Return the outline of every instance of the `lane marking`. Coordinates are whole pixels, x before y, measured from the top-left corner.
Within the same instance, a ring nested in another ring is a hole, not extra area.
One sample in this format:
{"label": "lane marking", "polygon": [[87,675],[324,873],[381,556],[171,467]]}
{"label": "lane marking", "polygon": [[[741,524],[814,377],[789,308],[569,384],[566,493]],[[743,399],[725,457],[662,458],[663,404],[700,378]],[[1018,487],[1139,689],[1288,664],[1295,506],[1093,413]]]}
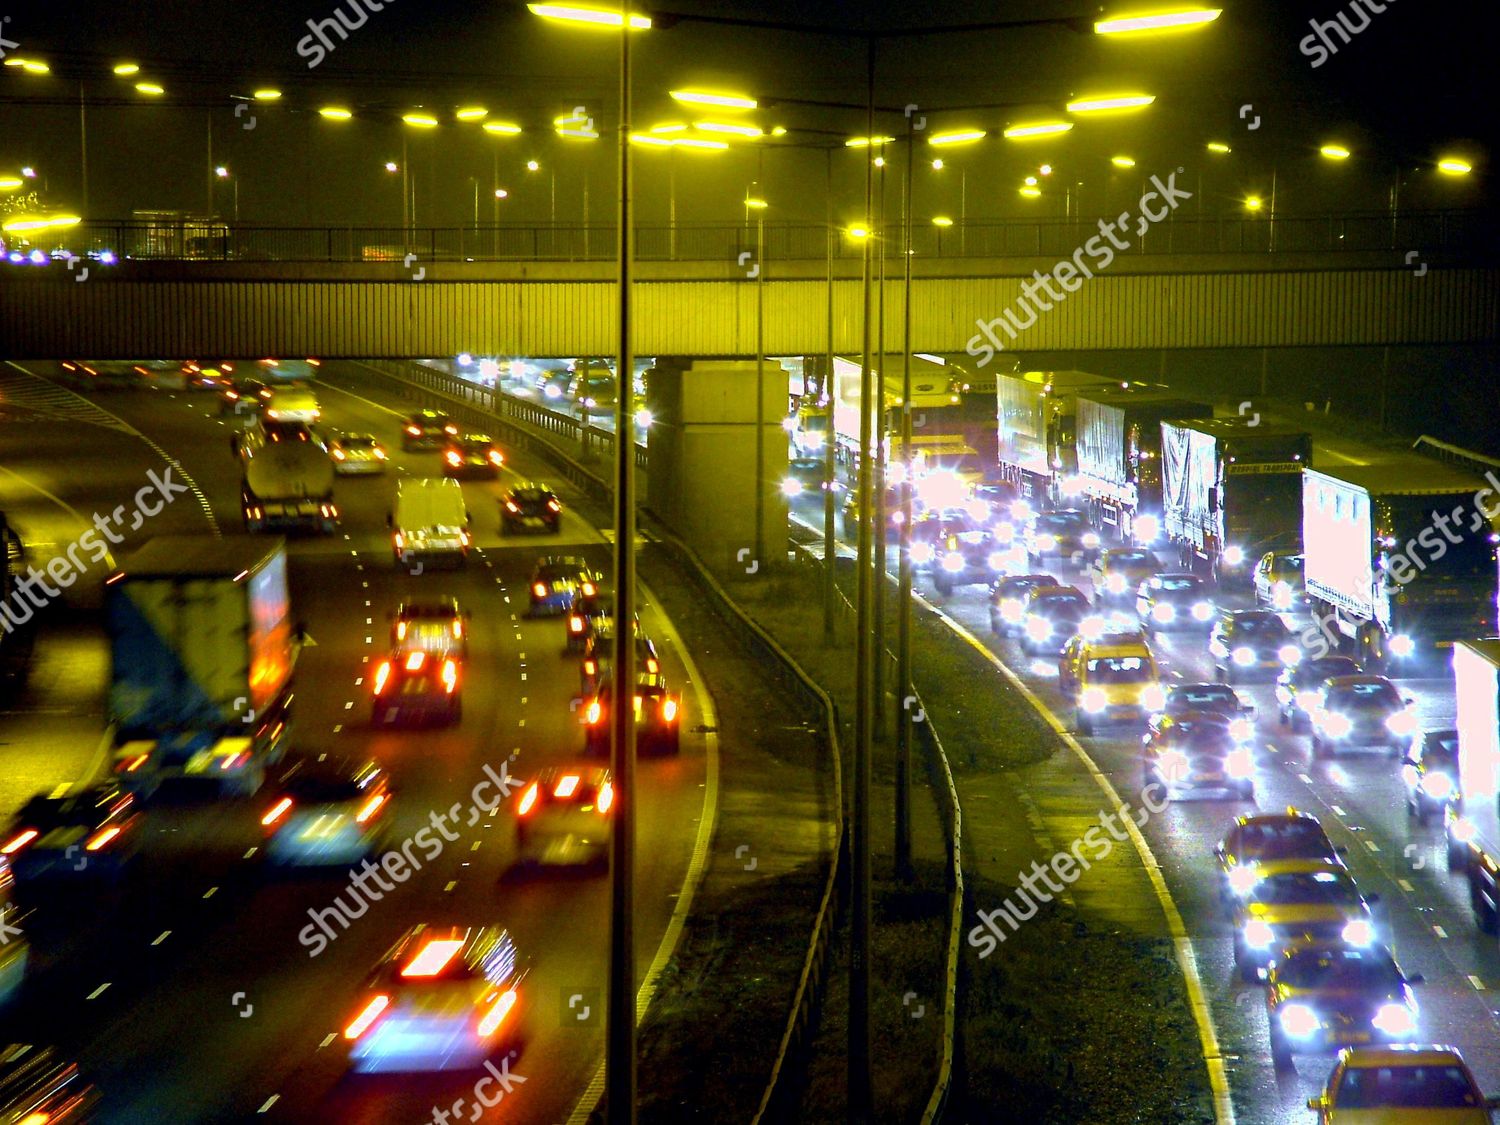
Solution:
{"label": "lane marking", "polygon": [[173,932],[169,929],[163,931],[155,940],[150,943],[152,947],[160,946],[169,936]]}
{"label": "lane marking", "polygon": [[1373,853],[1378,853],[1380,850],[1379,846],[1372,840],[1366,839],[1364,842],[1367,848]]}
{"label": "lane marking", "polygon": [[1330,809],[1339,817],[1344,817],[1346,814],[1344,810],[1338,805],[1329,805]]}
{"label": "lane marking", "polygon": [[99,996],[111,986],[111,982],[106,982],[102,984],[85,998],[91,1001],[95,999]]}
{"label": "lane marking", "polygon": [[1441,925],[1433,925],[1432,928],[1437,937],[1441,939],[1445,939],[1449,936]]}
{"label": "lane marking", "polygon": [[1470,984],[1477,990],[1482,991],[1486,990],[1484,982],[1476,975],[1468,974],[1467,978]]}
{"label": "lane marking", "polygon": [[273,1107],[280,1098],[280,1094],[272,1094],[259,1108],[257,1111],[258,1114],[265,1114]]}
{"label": "lane marking", "polygon": [[1414,886],[1404,878],[1399,878],[1396,880],[1399,887],[1406,893],[1414,893]]}

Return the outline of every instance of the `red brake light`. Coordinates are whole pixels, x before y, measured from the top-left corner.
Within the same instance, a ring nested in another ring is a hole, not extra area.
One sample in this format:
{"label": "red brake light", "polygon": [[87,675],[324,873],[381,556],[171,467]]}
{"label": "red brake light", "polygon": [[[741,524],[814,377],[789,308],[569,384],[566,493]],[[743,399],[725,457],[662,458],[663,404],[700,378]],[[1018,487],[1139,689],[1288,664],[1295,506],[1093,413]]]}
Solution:
{"label": "red brake light", "polygon": [[542,583],[538,583],[534,585],[533,590],[536,597],[545,597],[547,593],[547,587]]}
{"label": "red brake light", "polygon": [[461,638],[463,634],[463,625],[461,620],[455,619],[452,623],[452,633],[455,638]]}
{"label": "red brake light", "polygon": [[600,787],[600,789],[597,800],[597,809],[602,814],[607,813],[613,802],[613,785],[607,782]]}
{"label": "red brake light", "polygon": [[533,783],[525,792],[519,804],[518,810],[518,814],[524,816],[533,808],[537,800],[539,791],[537,783]]}
{"label": "red brake light", "polygon": [[455,692],[457,680],[457,664],[453,661],[449,660],[444,662],[442,670],[442,676],[447,693]]}
{"label": "red brake light", "polygon": [[404,621],[400,621],[397,625],[396,635],[398,640],[404,639],[408,630],[408,622]]}
{"label": "red brake light", "polygon": [[406,671],[418,671],[422,669],[426,656],[425,652],[419,650],[409,653],[405,661],[404,667]]}
{"label": "red brake light", "polygon": [[424,944],[401,971],[402,978],[431,977],[441,972],[463,948],[466,939],[431,939]]}
{"label": "red brake light", "polygon": [[385,661],[377,669],[373,688],[374,694],[378,695],[382,692],[388,681],[391,670],[390,661]]}
{"label": "red brake light", "polygon": [[421,428],[413,425],[413,426],[406,426],[406,432],[413,436],[421,436],[422,432]]}
{"label": "red brake light", "polygon": [[401,549],[404,548],[404,536],[400,531],[394,533],[394,544],[397,549]]}
{"label": "red brake light", "polygon": [[666,697],[663,701],[662,706],[662,716],[665,721],[670,723],[675,720],[678,712],[678,705],[676,701],[670,697]]}
{"label": "red brake light", "polygon": [[576,633],[582,632],[584,623],[582,617],[578,615],[570,615],[569,622],[569,628],[571,632]]}
{"label": "red brake light", "polygon": [[572,796],[576,791],[580,780],[578,775],[569,774],[561,778],[554,789],[554,795],[560,798],[567,798]]}
{"label": "red brake light", "polygon": [[123,763],[123,769],[119,772],[124,772],[128,773],[138,771],[149,759],[149,753],[144,753],[134,757]]}
{"label": "red brake light", "polygon": [[104,847],[112,840],[120,834],[121,829],[117,826],[112,826],[94,834],[85,845],[85,851],[97,851]]}
{"label": "red brake light", "polygon": [[589,704],[586,713],[586,724],[593,725],[598,723],[601,717],[602,709],[600,702],[596,699]]}
{"label": "red brake light", "polygon": [[519,513],[520,510],[518,505],[513,500],[507,499],[505,502],[505,506],[511,513]]}
{"label": "red brake light", "polygon": [[24,830],[0,849],[0,854],[13,855],[35,839],[39,834],[37,830],[28,828]]}
{"label": "red brake light", "polygon": [[515,990],[511,989],[500,995],[494,1004],[481,1019],[478,1025],[478,1033],[480,1037],[487,1037],[494,1033],[510,1010],[514,1007],[517,997]]}
{"label": "red brake light", "polygon": [[385,1010],[389,1006],[390,998],[382,993],[374,997],[360,1013],[345,1029],[343,1034],[346,1039],[353,1040],[358,1039],[375,1021]]}
{"label": "red brake light", "polygon": [[593,596],[596,592],[596,588],[592,582],[584,581],[581,586],[581,590],[584,596]]}
{"label": "red brake light", "polygon": [[371,797],[355,816],[356,823],[365,824],[381,808],[388,798],[388,794],[380,793]]}
{"label": "red brake light", "polygon": [[597,670],[597,663],[592,659],[588,659],[584,661],[584,670],[585,674],[591,676],[595,674]]}
{"label": "red brake light", "polygon": [[341,461],[346,460],[346,453],[340,448],[336,448],[333,452],[334,459]]}
{"label": "red brake light", "polygon": [[658,662],[655,658],[648,657],[645,662],[645,667],[647,672],[653,674],[657,673],[659,669]]}
{"label": "red brake light", "polygon": [[456,435],[458,431],[457,425],[449,424],[444,427],[445,432],[451,435]]}
{"label": "red brake light", "polygon": [[450,465],[457,466],[462,463],[462,455],[456,451],[449,451],[446,455],[446,460]]}
{"label": "red brake light", "polygon": [[282,797],[267,813],[262,819],[261,823],[265,826],[272,825],[293,807],[293,801],[288,797]]}
{"label": "red brake light", "polygon": [[552,499],[547,502],[547,507],[554,512],[560,512],[560,504],[556,499]]}

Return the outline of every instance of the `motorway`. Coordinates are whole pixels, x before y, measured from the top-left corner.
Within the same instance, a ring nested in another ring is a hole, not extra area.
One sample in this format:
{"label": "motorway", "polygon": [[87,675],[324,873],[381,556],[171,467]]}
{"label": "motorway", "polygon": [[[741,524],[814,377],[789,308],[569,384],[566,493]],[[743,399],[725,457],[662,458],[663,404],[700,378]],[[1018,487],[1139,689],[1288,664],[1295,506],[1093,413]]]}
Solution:
{"label": "motorway", "polygon": [[[561,621],[526,619],[526,582],[539,553],[582,553],[607,570],[609,541],[577,514],[565,484],[562,533],[530,541],[499,538],[498,499],[506,481],[464,483],[477,541],[466,570],[413,576],[394,567],[385,520],[400,475],[437,475],[437,453],[400,453],[398,411],[351,366],[329,362],[321,375],[325,422],[338,429],[373,432],[393,451],[387,476],[339,480],[340,535],[289,542],[293,613],[314,643],[300,653],[294,747],[374,758],[388,770],[396,795],[391,840],[397,845],[455,803],[467,810],[441,853],[313,957],[296,935],[348,885],[343,875],[274,876],[261,864],[260,800],[149,807],[141,862],[118,889],[71,888],[28,901],[32,970],[21,1003],[0,1021],[4,1041],[55,1042],[106,1094],[100,1121],[121,1123],[259,1120],[415,1124],[461,1099],[475,1111],[473,1074],[355,1079],[347,1075],[338,1034],[353,1013],[359,983],[403,930],[421,921],[506,924],[532,971],[522,987],[523,1047],[505,1066],[517,1080],[498,1113],[516,1121],[565,1121],[594,1076],[602,1053],[603,999],[607,975],[608,885],[604,876],[509,877],[514,850],[510,802],[485,815],[470,807],[470,790],[503,763],[519,779],[546,765],[578,760],[583,738],[571,703],[578,690],[576,662],[564,656]],[[118,549],[151,534],[238,532],[238,473],[215,395],[154,388],[97,394],[93,404],[42,380],[54,364],[3,368],[0,500],[41,561],[74,538],[94,512],[110,512],[172,458],[202,491],[177,500]],[[107,657],[93,596],[66,605],[41,638],[28,687],[0,716],[0,812],[9,813],[35,792],[58,790],[100,770]],[[663,650],[670,680],[686,696],[681,759],[643,758],[640,773],[636,927],[638,978],[645,975],[682,894],[697,836],[718,796],[707,780],[705,737],[694,729],[712,717],[700,685],[669,623],[647,602],[641,619]],[[403,596],[453,593],[472,614],[463,721],[451,730],[370,730],[366,676],[390,633],[386,615]]]}
{"label": "motorway", "polygon": [[[1374,916],[1404,971],[1424,974],[1427,983],[1418,986],[1420,1039],[1459,1046],[1486,1093],[1500,1093],[1500,943],[1477,930],[1464,878],[1448,874],[1440,820],[1423,827],[1407,817],[1398,761],[1375,749],[1347,753],[1326,761],[1311,758],[1308,735],[1280,726],[1271,681],[1235,684],[1243,700],[1257,708],[1257,769],[1255,803],[1199,797],[1174,801],[1169,810],[1148,820],[1143,830],[1189,931],[1226,1063],[1238,1125],[1305,1124],[1311,1117],[1305,1101],[1319,1093],[1332,1065],[1332,1056],[1296,1056],[1295,1071],[1277,1074],[1270,1057],[1263,987],[1242,983],[1234,967],[1232,928],[1220,906],[1213,849],[1237,814],[1293,806],[1317,815],[1335,844],[1348,847],[1347,861],[1363,893],[1379,895]],[[1076,738],[1124,799],[1141,808],[1140,730],[1120,726],[1090,738],[1076,734],[1074,706],[1058,689],[1056,661],[1026,656],[1017,642],[990,631],[987,588],[964,586],[943,600],[925,575],[916,576],[916,592],[1014,672]],[[1164,634],[1152,644],[1171,681],[1214,680],[1205,631]],[[1453,726],[1454,698],[1451,674],[1395,680],[1400,691],[1415,698],[1423,730]],[[1315,461],[1361,464],[1378,458],[1378,452],[1351,441],[1321,439],[1315,446]],[[795,538],[821,540],[822,517],[817,497],[797,502],[794,516],[805,525]],[[1095,597],[1080,565],[1049,561],[1043,570]],[[1093,806],[1059,816],[1051,836],[1065,850],[1081,817],[1093,818]],[[1249,608],[1249,592],[1220,599],[1225,608]],[[1297,632],[1311,621],[1306,615],[1287,614],[1285,620]],[[892,575],[898,558],[894,549],[888,558]],[[1163,570],[1176,569],[1164,555]]]}

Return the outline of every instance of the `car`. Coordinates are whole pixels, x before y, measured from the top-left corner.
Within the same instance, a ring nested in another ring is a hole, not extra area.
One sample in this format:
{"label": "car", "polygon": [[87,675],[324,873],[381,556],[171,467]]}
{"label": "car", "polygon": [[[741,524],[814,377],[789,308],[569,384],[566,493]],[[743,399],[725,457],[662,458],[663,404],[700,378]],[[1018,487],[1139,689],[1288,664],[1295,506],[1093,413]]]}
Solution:
{"label": "car", "polygon": [[184,390],[214,391],[218,392],[231,385],[235,364],[230,361],[204,360],[205,361],[189,360],[182,363],[181,368],[182,385]]}
{"label": "car", "polygon": [[1296,730],[1306,730],[1310,725],[1310,710],[1317,702],[1319,688],[1325,680],[1338,677],[1359,675],[1363,669],[1352,658],[1340,656],[1324,656],[1304,659],[1283,669],[1277,678],[1275,690],[1280,724]]}
{"label": "car", "polygon": [[1000,579],[991,586],[989,598],[989,612],[991,633],[1001,636],[1015,635],[1020,631],[1027,597],[1031,590],[1040,587],[1059,587],[1063,585],[1054,575],[1043,573],[1034,573],[1008,576]]}
{"label": "car", "polygon": [[981,529],[965,532],[953,532],[946,536],[937,547],[938,557],[932,572],[933,586],[942,597],[949,597],[958,587],[981,584],[989,586],[1006,567],[1007,556],[994,533],[988,530]]}
{"label": "car", "polygon": [[618,382],[606,365],[592,365],[573,374],[569,383],[568,393],[576,407],[591,414],[613,412],[618,402]]}
{"label": "car", "polygon": [[1026,529],[1023,538],[1030,558],[1039,561],[1049,557],[1068,559],[1081,555],[1088,563],[1100,546],[1100,536],[1092,527],[1086,513],[1079,509],[1062,509],[1035,515]]}
{"label": "car", "polygon": [[92,1119],[101,1101],[97,1089],[83,1078],[76,1063],[66,1061],[51,1047],[22,1043],[0,1044],[0,1121],[17,1125],[79,1125]]}
{"label": "car", "polygon": [[1075,697],[1079,690],[1080,674],[1091,646],[1110,645],[1138,645],[1150,650],[1150,638],[1133,621],[1096,614],[1091,614],[1080,621],[1078,632],[1068,640],[1058,661],[1058,676],[1059,690],[1066,696]]}
{"label": "car", "polygon": [[1299,943],[1283,951],[1267,966],[1266,999],[1271,1054],[1276,1069],[1290,1069],[1294,1053],[1312,1053],[1346,1046],[1409,1041],[1414,1035],[1418,1024],[1418,1005],[1411,986],[1422,983],[1421,975],[1406,976],[1384,946],[1355,947],[1338,942]]}
{"label": "car", "polygon": [[1166,718],[1175,718],[1188,714],[1218,714],[1224,716],[1226,727],[1238,742],[1250,742],[1254,736],[1254,706],[1245,703],[1231,687],[1216,682],[1178,682],[1166,688],[1163,707],[1151,717],[1148,733],[1153,725]]}
{"label": "car", "polygon": [[526,866],[588,866],[607,871],[609,859],[610,817],[615,794],[609,770],[598,767],[550,767],[539,772],[536,778],[523,790],[516,804],[516,863]]}
{"label": "car", "polygon": [[1489,1125],[1491,1109],[1500,1108],[1500,1097],[1484,1095],[1457,1048],[1445,1045],[1408,1043],[1396,1045],[1343,1048],[1320,1094],[1307,1101],[1307,1107],[1319,1114],[1318,1125],[1382,1125],[1402,1121],[1419,1121],[1426,1125]]}
{"label": "car", "polygon": [[1095,604],[1129,604],[1141,583],[1160,571],[1161,565],[1156,555],[1147,549],[1122,547],[1103,550],[1088,571],[1095,593]]}
{"label": "car", "polygon": [[566,651],[570,653],[581,653],[587,646],[593,636],[613,628],[614,614],[614,592],[601,590],[596,586],[592,593],[579,592],[567,614]]}
{"label": "car", "polygon": [[1164,702],[1159,669],[1148,645],[1136,638],[1109,636],[1080,647],[1072,675],[1077,689],[1076,723],[1080,734],[1091,735],[1100,724],[1124,721],[1141,721]]}
{"label": "car", "polygon": [[812,497],[821,498],[822,492],[826,491],[829,478],[825,458],[816,456],[800,456],[788,460],[787,473],[781,484],[781,492],[790,502]]}
{"label": "car", "polygon": [[1279,615],[1269,610],[1229,610],[1220,614],[1211,631],[1209,641],[1209,653],[1214,662],[1215,673],[1224,683],[1233,683],[1239,678],[1260,673],[1269,673],[1273,678],[1285,667],[1299,662],[1302,654],[1293,634]]}
{"label": "car", "polygon": [[1144,744],[1142,788],[1157,787],[1170,799],[1189,793],[1221,792],[1243,800],[1253,800],[1255,767],[1251,750],[1235,739],[1214,718],[1204,723],[1177,719],[1160,727]]}
{"label": "car", "polygon": [[70,880],[119,879],[136,857],[144,818],[133,795],[117,785],[108,782],[58,797],[39,795],[29,799],[14,816],[0,849],[19,884]]}
{"label": "car", "polygon": [[269,387],[269,396],[263,396],[263,413],[268,419],[280,421],[298,421],[310,424],[317,422],[321,416],[321,409],[312,388],[304,384],[279,384]]}
{"label": "car", "polygon": [[353,1015],[341,1033],[351,1069],[359,1073],[475,1070],[508,1047],[520,1047],[523,1033],[522,985],[527,974],[512,935],[497,925],[418,925],[407,931],[363,982]]}
{"label": "car", "polygon": [[423,651],[436,655],[456,654],[460,657],[467,657],[468,622],[473,614],[462,609],[455,597],[445,596],[403,601],[392,615],[391,643],[394,654],[404,654],[410,651]]}
{"label": "car", "polygon": [[524,530],[555,533],[559,530],[562,505],[555,492],[547,484],[531,481],[510,488],[500,502],[500,535],[509,535]]}
{"label": "car", "polygon": [[1029,655],[1061,655],[1068,641],[1078,630],[1083,619],[1091,614],[1091,608],[1085,595],[1074,586],[1034,587],[1027,595],[1023,608],[1019,631],[1022,650]]}
{"label": "car", "polygon": [[1231,911],[1234,933],[1234,961],[1243,981],[1255,983],[1279,950],[1297,941],[1340,941],[1352,946],[1367,947],[1375,944],[1375,929],[1370,907],[1379,901],[1378,895],[1362,896],[1348,870],[1342,864],[1316,860],[1286,859],[1258,861],[1253,867],[1254,881],[1245,880],[1235,891]]}
{"label": "car", "polygon": [[1210,628],[1216,612],[1210,591],[1202,577],[1191,573],[1164,573],[1152,576],[1139,586],[1136,601],[1136,611],[1143,624],[1155,631]]}
{"label": "car", "polygon": [[1426,731],[1413,741],[1406,753],[1401,772],[1406,791],[1406,808],[1409,815],[1423,825],[1435,814],[1444,817],[1450,805],[1461,812],[1462,798],[1458,732],[1453,729]]}
{"label": "car", "polygon": [[[664,677],[658,674],[643,673],[638,675],[635,692],[637,749],[643,753],[655,749],[672,756],[680,753],[680,738],[681,702],[680,697],[668,691]],[[585,752],[609,754],[611,741],[610,708],[613,696],[613,680],[605,680],[595,694],[588,698],[581,710],[585,733]]]}
{"label": "car", "polygon": [[376,667],[372,684],[372,725],[379,726],[436,721],[452,724],[461,721],[462,707],[459,660],[451,655],[434,655],[418,649],[403,653],[394,653]]}
{"label": "car", "polygon": [[[595,632],[586,642],[580,664],[581,693],[586,696],[596,692],[602,683],[611,676],[613,668],[613,629],[607,633]],[[638,674],[661,674],[661,662],[653,641],[638,631],[635,640],[635,668]]]}
{"label": "car", "polygon": [[346,866],[375,856],[383,850],[392,799],[386,773],[372,761],[327,754],[298,754],[285,757],[269,787],[261,823],[266,833],[265,855],[270,864],[282,867]]}
{"label": "car", "polygon": [[230,441],[232,452],[244,459],[248,459],[269,445],[281,443],[308,443],[326,450],[325,437],[306,422],[298,421],[272,420],[260,415],[248,424],[242,432],[231,433]]}
{"label": "car", "polygon": [[1308,599],[1303,580],[1304,555],[1299,551],[1277,550],[1266,552],[1259,560],[1254,570],[1252,578],[1255,599],[1258,604],[1277,611],[1287,611],[1306,604]]}
{"label": "car", "polygon": [[[912,561],[915,569],[926,569],[932,565],[936,554],[936,544],[951,530],[975,530],[979,525],[966,514],[952,513],[945,518],[943,513],[918,512],[914,509],[913,521],[910,537]],[[844,538],[853,542],[859,534],[860,510],[858,488],[852,486],[846,490],[840,511],[841,527]],[[899,534],[902,509],[902,490],[898,483],[888,481],[885,493],[885,516],[888,542],[894,543]]]}
{"label": "car", "polygon": [[1330,865],[1340,865],[1346,849],[1334,846],[1319,821],[1314,815],[1289,807],[1284,813],[1247,814],[1237,818],[1214,849],[1219,872],[1221,896],[1226,903],[1232,902],[1234,894],[1251,889],[1259,878],[1257,867],[1259,863],[1292,860],[1305,860]]}
{"label": "car", "polygon": [[385,473],[388,457],[387,452],[371,433],[344,433],[331,437],[326,443],[333,462],[336,475],[379,475]]}
{"label": "car", "polygon": [[258,379],[248,378],[237,378],[219,391],[219,415],[233,414],[235,415],[256,413],[260,411],[270,392],[266,384]]}
{"label": "car", "polygon": [[529,616],[535,617],[570,613],[578,596],[593,596],[603,578],[584,558],[576,556],[545,556],[537,560],[529,582]]}
{"label": "car", "polygon": [[442,452],[444,472],[447,477],[477,477],[493,479],[497,477],[504,463],[503,455],[489,435],[475,432],[466,432],[449,436]]}
{"label": "car", "polygon": [[574,375],[568,370],[542,369],[537,374],[533,388],[549,406],[557,407],[562,405],[568,398]]}
{"label": "car", "polygon": [[1332,758],[1339,748],[1361,746],[1382,746],[1393,756],[1401,755],[1418,731],[1418,721],[1412,698],[1401,695],[1389,678],[1376,675],[1337,676],[1325,680],[1309,712],[1312,729],[1312,753],[1315,758]]}
{"label": "car", "polygon": [[459,433],[459,427],[446,413],[430,409],[423,409],[407,415],[403,421],[402,444],[404,451],[439,449],[445,445],[449,438]]}

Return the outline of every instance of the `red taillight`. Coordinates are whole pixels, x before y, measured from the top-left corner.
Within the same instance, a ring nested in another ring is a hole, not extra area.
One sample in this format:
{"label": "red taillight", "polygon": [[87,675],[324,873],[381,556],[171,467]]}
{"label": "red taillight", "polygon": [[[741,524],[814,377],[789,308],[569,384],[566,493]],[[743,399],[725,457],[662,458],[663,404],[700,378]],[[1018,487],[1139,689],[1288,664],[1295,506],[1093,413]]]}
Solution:
{"label": "red taillight", "polygon": [[416,426],[406,426],[406,433],[413,436],[421,436],[422,432],[421,428]]}
{"label": "red taillight", "polygon": [[387,794],[381,793],[371,797],[355,816],[356,823],[363,824],[369,821],[388,799]]}
{"label": "red taillight", "polygon": [[577,615],[571,615],[569,619],[569,626],[570,632],[577,633],[581,633],[583,630],[584,621],[582,617]]}
{"label": "red taillight", "polygon": [[463,625],[461,620],[454,620],[452,623],[452,633],[455,638],[461,638],[463,634]]}
{"label": "red taillight", "polygon": [[149,753],[143,753],[127,760],[121,763],[118,768],[120,772],[132,773],[138,771],[149,759]]}
{"label": "red taillight", "polygon": [[391,672],[391,666],[388,661],[383,663],[377,668],[374,684],[373,691],[375,695],[379,695],[383,690],[387,683]]}
{"label": "red taillight", "polygon": [[545,585],[541,583],[538,583],[533,586],[533,591],[536,597],[545,597],[547,594],[547,589]]}
{"label": "red taillight", "polygon": [[497,1030],[507,1014],[514,1006],[517,1000],[516,991],[512,989],[502,993],[484,1016],[480,1020],[477,1028],[478,1034],[481,1038],[487,1038]]}
{"label": "red taillight", "polygon": [[597,809],[602,814],[607,813],[613,802],[613,788],[611,783],[605,783],[600,789],[597,800]]}
{"label": "red taillight", "polygon": [[645,667],[647,672],[653,674],[657,673],[659,669],[657,659],[648,657],[645,662]]}
{"label": "red taillight", "polygon": [[525,792],[522,797],[518,807],[518,814],[523,816],[529,813],[534,806],[538,798],[538,785],[534,782]]}
{"label": "red taillight", "polygon": [[265,826],[271,826],[293,807],[293,801],[288,797],[282,797],[263,817],[261,823]]}
{"label": "red taillight", "polygon": [[408,630],[408,623],[405,621],[400,621],[397,625],[397,629],[396,633],[398,641],[404,639]]}
{"label": "red taillight", "polygon": [[456,690],[457,678],[457,666],[454,661],[449,660],[444,662],[442,670],[442,678],[445,685],[446,692],[451,694]]}
{"label": "red taillight", "polygon": [[457,435],[458,429],[456,425],[450,424],[444,426],[444,431],[450,435]]}
{"label": "red taillight", "polygon": [[38,830],[28,828],[24,830],[8,842],[4,847],[0,847],[0,854],[11,855],[16,853],[39,836]]}
{"label": "red taillight", "polygon": [[581,587],[581,591],[584,596],[593,596],[596,592],[596,588],[592,582],[584,581]]}
{"label": "red taillight", "polygon": [[435,976],[443,970],[463,948],[465,940],[461,938],[450,938],[446,939],[431,939],[424,944],[401,971],[401,976],[405,978],[422,978]]}
{"label": "red taillight", "polygon": [[394,544],[397,549],[404,549],[404,536],[399,531],[394,534]]}
{"label": "red taillight", "polygon": [[489,461],[496,466],[501,466],[503,463],[503,455],[498,451],[491,450],[488,456]]}
{"label": "red taillight", "polygon": [[376,446],[372,448],[374,455],[377,460],[387,460],[387,455],[385,451],[382,447]]}
{"label": "red taillight", "polygon": [[94,834],[85,845],[85,850],[90,852],[97,851],[108,845],[114,839],[120,835],[121,829],[115,825]]}
{"label": "red taillight", "polygon": [[663,699],[662,708],[662,714],[663,720],[669,723],[676,719],[678,712],[678,706],[677,701],[669,697]]}
{"label": "red taillight", "polygon": [[346,460],[346,455],[344,451],[336,448],[333,452],[334,458],[339,461],[343,461]]}
{"label": "red taillight", "polygon": [[579,776],[570,774],[560,778],[553,792],[556,797],[565,799],[572,796],[576,791],[580,780]]}
{"label": "red taillight", "polygon": [[555,499],[548,500],[547,507],[554,512],[560,512],[560,503]]}
{"label": "red taillight", "polygon": [[599,701],[595,700],[590,703],[585,714],[585,720],[588,725],[594,725],[599,722],[602,714],[602,708]]}
{"label": "red taillight", "polygon": [[390,1004],[390,998],[383,994],[374,996],[363,1010],[344,1030],[344,1037],[349,1040],[357,1040],[374,1023]]}
{"label": "red taillight", "polygon": [[462,458],[461,454],[455,451],[449,451],[445,456],[448,463],[453,466],[458,466],[462,464]]}
{"label": "red taillight", "polygon": [[405,670],[414,672],[422,669],[426,656],[425,652],[419,650],[409,653],[406,658],[404,665]]}
{"label": "red taillight", "polygon": [[519,514],[520,510],[518,505],[512,500],[507,499],[505,502],[505,506],[511,513]]}
{"label": "red taillight", "polygon": [[585,675],[592,676],[597,672],[597,663],[592,659],[586,659],[583,666]]}

